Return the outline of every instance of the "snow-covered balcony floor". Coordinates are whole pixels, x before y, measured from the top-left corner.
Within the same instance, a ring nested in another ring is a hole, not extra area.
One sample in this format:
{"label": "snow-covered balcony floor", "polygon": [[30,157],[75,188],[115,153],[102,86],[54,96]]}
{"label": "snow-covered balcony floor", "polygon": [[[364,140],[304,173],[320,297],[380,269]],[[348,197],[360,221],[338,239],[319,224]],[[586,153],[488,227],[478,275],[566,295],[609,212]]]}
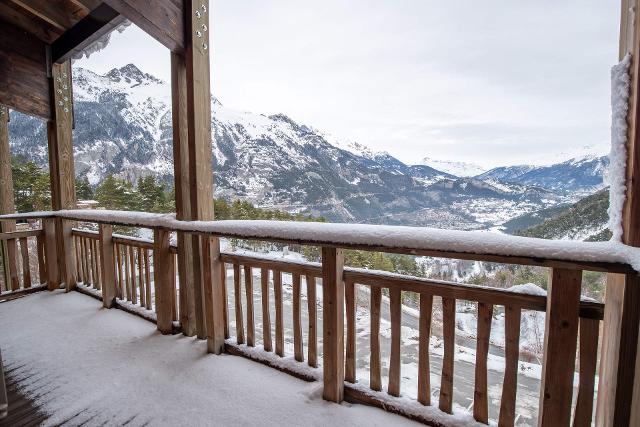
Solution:
{"label": "snow-covered balcony floor", "polygon": [[100,302],[77,292],[57,292],[42,292],[0,304],[0,348],[9,377],[21,385],[23,393],[34,402],[48,418],[46,424],[91,425],[193,425],[267,425],[290,426],[314,425],[323,426],[383,426],[416,424],[402,417],[362,405],[326,403],[321,396],[321,383],[308,383],[244,358],[230,355],[215,356],[206,354],[206,343],[183,335],[165,336],[159,334],[152,323],[117,309],[103,309]]}

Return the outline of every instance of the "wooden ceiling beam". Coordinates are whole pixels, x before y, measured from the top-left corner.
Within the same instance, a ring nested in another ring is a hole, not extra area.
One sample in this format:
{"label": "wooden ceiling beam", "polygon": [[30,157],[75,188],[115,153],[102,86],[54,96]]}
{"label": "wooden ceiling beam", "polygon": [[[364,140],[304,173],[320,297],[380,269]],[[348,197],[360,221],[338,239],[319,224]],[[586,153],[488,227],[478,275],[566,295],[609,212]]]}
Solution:
{"label": "wooden ceiling beam", "polygon": [[104,35],[108,33],[123,22],[125,18],[108,5],[103,3],[93,10],[70,29],[60,36],[51,46],[51,54],[52,62],[61,63],[80,52],[92,43]]}
{"label": "wooden ceiling beam", "polygon": [[62,31],[48,22],[33,14],[27,11],[21,7],[11,2],[0,2],[0,20],[11,22],[22,29],[33,34],[41,40],[47,43],[51,43],[62,34]]}
{"label": "wooden ceiling beam", "polygon": [[183,0],[177,0],[157,2],[151,2],[147,0],[107,0],[103,1],[146,32],[162,44],[173,52],[179,53],[183,53],[185,46],[185,21]]}
{"label": "wooden ceiling beam", "polygon": [[49,0],[45,1],[37,0],[9,0],[36,16],[46,21],[61,31],[65,31],[70,28],[78,21],[82,18],[82,11],[70,3],[66,0]]}
{"label": "wooden ceiling beam", "polygon": [[51,117],[49,82],[47,71],[47,44],[32,34],[3,20],[0,24],[0,103],[19,111],[49,120]]}
{"label": "wooden ceiling beam", "polygon": [[85,13],[89,13],[90,12],[96,8],[101,4],[102,4],[102,0],[71,0],[69,1],[85,11]]}

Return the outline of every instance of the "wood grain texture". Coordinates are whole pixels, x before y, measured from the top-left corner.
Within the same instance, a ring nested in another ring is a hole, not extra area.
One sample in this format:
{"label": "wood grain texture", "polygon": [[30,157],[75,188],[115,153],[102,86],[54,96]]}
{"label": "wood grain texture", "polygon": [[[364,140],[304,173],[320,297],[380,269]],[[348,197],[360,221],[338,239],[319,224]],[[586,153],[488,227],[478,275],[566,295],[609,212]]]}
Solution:
{"label": "wood grain texture", "polygon": [[46,268],[45,249],[45,238],[43,232],[37,236],[38,265],[39,281],[39,285],[47,283],[48,279]]}
{"label": "wood grain texture", "polygon": [[276,350],[275,351],[277,355],[283,357],[284,355],[284,335],[283,312],[282,278],[282,274],[280,270],[273,270],[273,281],[275,305],[275,339],[276,343],[275,346]]}
{"label": "wood grain texture", "polygon": [[155,293],[155,300],[157,319],[157,328],[163,334],[172,334],[172,279],[173,274],[171,266],[172,264],[171,257],[173,256],[170,251],[170,232],[165,230],[156,229],[154,232],[154,271]]}
{"label": "wood grain texture", "polygon": [[102,296],[103,306],[106,308],[112,308],[116,301],[116,297],[115,262],[114,263],[115,255],[113,237],[113,227],[109,225],[102,225],[99,226],[99,239],[102,262],[101,261],[102,280],[103,284],[102,289]]}
{"label": "wood grain texture", "polygon": [[381,382],[381,371],[380,348],[380,323],[381,301],[382,296],[380,287],[376,287],[372,286],[370,292],[371,298],[370,313],[370,389],[377,391],[381,391],[382,387]]}
{"label": "wood grain texture", "polygon": [[241,272],[239,264],[233,264],[234,272],[234,296],[235,304],[236,334],[237,344],[244,344],[245,342],[244,325],[242,303],[241,280]]}
{"label": "wood grain texture", "polygon": [[45,237],[45,247],[48,283],[48,290],[52,291],[59,288],[60,282],[57,257],[56,232],[55,219],[51,218],[47,218],[42,220]]}
{"label": "wood grain texture", "polygon": [[308,315],[308,365],[312,367],[318,367],[318,354],[317,345],[318,341],[317,332],[317,306],[316,283],[315,277],[307,274],[305,278],[307,287]]}
{"label": "wood grain texture", "polygon": [[592,319],[580,319],[579,328],[579,381],[577,398],[573,421],[573,427],[584,427],[591,426],[594,402],[594,395],[597,361],[598,352],[599,330],[600,322]]}
{"label": "wood grain texture", "polygon": [[344,255],[342,249],[331,247],[322,247],[323,288],[323,343],[324,347],[323,390],[323,399],[334,402],[342,402],[344,394],[344,290],[343,277]]}
{"label": "wood grain texture", "polygon": [[143,249],[143,253],[145,276],[145,284],[146,296],[145,300],[146,304],[145,306],[148,310],[152,310],[152,300],[151,275],[149,251],[148,249]]}
{"label": "wood grain texture", "polygon": [[544,358],[542,368],[542,378],[539,411],[539,425],[544,426],[568,425],[570,423],[577,341],[580,292],[582,275],[580,271],[553,269],[550,273],[550,279],[547,291],[548,296],[545,326]]}
{"label": "wood grain texture", "polygon": [[[15,212],[13,188],[13,179],[11,165],[11,154],[9,142],[9,132],[8,127],[9,109],[3,105],[0,105],[0,214],[11,214]],[[4,267],[3,272],[4,283],[8,291],[11,287],[12,277],[8,261],[11,257],[7,242],[3,239],[0,243],[0,255],[2,258]],[[13,232],[15,229],[15,221],[0,221],[0,233]],[[15,247],[12,249],[15,254]]]}
{"label": "wood grain texture", "polygon": [[424,405],[431,405],[430,366],[429,348],[433,307],[433,295],[421,292],[420,297],[419,332],[419,345],[418,376],[418,401]]}
{"label": "wood grain texture", "polygon": [[269,285],[269,270],[263,267],[260,274],[261,282],[261,300],[262,306],[263,336],[264,350],[270,353],[273,349],[272,344],[270,312]]}
{"label": "wood grain texture", "polygon": [[345,381],[352,383],[356,383],[356,327],[355,323],[356,317],[356,295],[355,284],[352,282],[346,282],[345,285],[346,321],[346,345],[345,368]]}
{"label": "wood grain texture", "polygon": [[519,307],[509,306],[505,308],[505,367],[500,410],[499,417],[499,425],[509,426],[513,426],[515,422],[515,416],[519,349],[519,344],[521,320],[521,310]]}
{"label": "wood grain texture", "polygon": [[294,357],[296,361],[300,362],[304,361],[301,314],[301,279],[300,275],[294,273],[292,276],[292,300],[293,308],[292,312],[293,316],[292,320],[292,324],[294,339]]}
{"label": "wood grain texture", "polygon": [[479,422],[488,424],[488,400],[487,377],[487,363],[489,351],[489,342],[493,312],[493,305],[484,303],[478,303],[477,326],[477,341],[475,371],[474,397],[473,408],[474,419]]}
{"label": "wood grain texture", "polygon": [[439,401],[439,409],[444,412],[452,414],[453,391],[454,361],[455,333],[456,300],[448,298],[442,298],[443,314],[443,329],[444,353],[442,363],[441,383]]}
{"label": "wood grain texture", "polygon": [[220,264],[220,281],[222,288],[222,296],[224,308],[223,314],[224,320],[224,333],[225,339],[228,339],[230,335],[229,332],[229,319],[228,306],[227,283],[227,266],[221,259]]}
{"label": "wood grain texture", "polygon": [[225,345],[225,326],[224,311],[226,308],[226,301],[223,301],[223,284],[221,280],[221,273],[223,264],[220,261],[220,250],[219,239],[208,236],[201,236],[201,246],[203,273],[203,281],[204,291],[203,295],[205,303],[205,319],[207,334],[207,348],[209,353],[220,354],[224,351]]}
{"label": "wood grain texture", "polygon": [[393,396],[400,396],[401,366],[401,337],[402,315],[402,292],[396,288],[390,291],[390,310],[391,332],[391,346],[389,366],[389,376],[388,393]]}
{"label": "wood grain texture", "polygon": [[245,293],[246,299],[247,333],[247,345],[251,347],[255,346],[255,331],[254,308],[254,302],[253,298],[254,294],[253,289],[253,281],[252,268],[249,266],[244,266],[244,273]]}

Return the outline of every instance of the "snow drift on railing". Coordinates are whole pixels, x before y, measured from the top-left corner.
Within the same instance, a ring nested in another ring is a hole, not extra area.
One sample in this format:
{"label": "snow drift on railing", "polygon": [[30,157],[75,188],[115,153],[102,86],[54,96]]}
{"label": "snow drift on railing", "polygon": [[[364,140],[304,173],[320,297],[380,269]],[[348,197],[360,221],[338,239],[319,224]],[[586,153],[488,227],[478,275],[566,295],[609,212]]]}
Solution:
{"label": "snow drift on railing", "polygon": [[153,228],[157,227],[180,231],[202,232],[222,237],[262,240],[276,240],[316,245],[349,246],[368,246],[378,250],[406,249],[420,251],[433,251],[486,255],[509,256],[579,262],[594,262],[628,264],[636,271],[640,271],[640,248],[635,248],[616,241],[602,242],[591,242],[548,240],[500,234],[491,232],[446,230],[420,227],[356,224],[251,220],[195,221],[181,221],[176,219],[174,214],[159,214],[139,212],[102,210],[62,210],[54,212],[41,212],[0,216],[0,219],[19,219],[57,216],[65,219]]}
{"label": "snow drift on railing", "polygon": [[613,67],[611,71],[611,92],[612,116],[610,160],[608,179],[610,187],[609,226],[612,233],[612,240],[621,242],[623,233],[622,224],[622,212],[625,199],[626,188],[627,140],[627,132],[628,128],[627,117],[629,105],[630,83],[629,69],[632,56],[628,53],[621,62]]}

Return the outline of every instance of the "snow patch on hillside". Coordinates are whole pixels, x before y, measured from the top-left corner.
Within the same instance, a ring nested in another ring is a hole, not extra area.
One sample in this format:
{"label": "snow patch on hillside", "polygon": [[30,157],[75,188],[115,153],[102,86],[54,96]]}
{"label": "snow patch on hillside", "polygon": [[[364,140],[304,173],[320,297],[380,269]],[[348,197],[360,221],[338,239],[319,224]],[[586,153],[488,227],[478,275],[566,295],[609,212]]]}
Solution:
{"label": "snow patch on hillside", "polygon": [[433,159],[425,156],[420,162],[421,165],[425,165],[446,173],[460,177],[472,177],[481,174],[487,170],[487,169],[472,163]]}

